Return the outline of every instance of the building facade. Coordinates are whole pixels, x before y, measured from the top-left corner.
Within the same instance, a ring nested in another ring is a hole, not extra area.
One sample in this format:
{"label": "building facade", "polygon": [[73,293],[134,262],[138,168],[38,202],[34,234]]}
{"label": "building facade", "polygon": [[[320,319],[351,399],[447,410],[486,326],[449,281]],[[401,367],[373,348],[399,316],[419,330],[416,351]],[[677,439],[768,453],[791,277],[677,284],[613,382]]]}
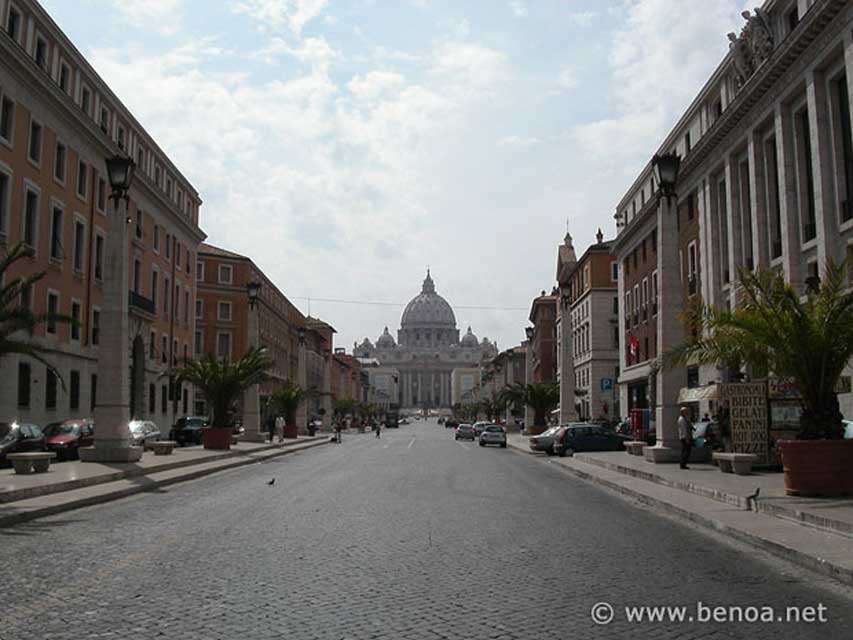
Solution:
{"label": "building facade", "polygon": [[[649,162],[617,206],[618,234],[613,247],[619,262],[621,393],[622,407],[654,406],[659,433],[674,424],[679,388],[724,381],[729,374],[713,365],[665,370],[656,365],[660,355],[683,339],[684,329],[679,314],[694,299],[730,309],[739,304],[736,280],[739,270],[774,269],[802,293],[809,282],[817,282],[827,258],[840,261],[853,255],[853,143],[850,104],[850,75],[853,70],[853,5],[843,0],[768,0],[754,13],[745,12],[746,23],[739,35],[729,33],[730,51],[656,153],[675,153],[681,157],[676,198],[659,197]],[[844,415],[853,414],[853,397],[848,393],[838,396]],[[699,404],[698,412],[715,410],[708,400]]]}
{"label": "building facade", "polygon": [[[0,0],[0,253],[23,241],[31,255],[15,264],[8,278],[46,272],[20,302],[37,314],[52,311],[74,318],[74,324],[48,324],[37,329],[34,339],[48,350],[47,359],[60,371],[66,387],[40,363],[11,355],[0,362],[0,413],[4,420],[16,419],[43,424],[57,420],[94,415],[99,387],[114,381],[99,380],[98,363],[104,283],[110,276],[105,267],[107,236],[120,225],[130,225],[128,294],[129,300],[129,392],[131,417],[150,419],[167,428],[193,405],[192,388],[171,385],[164,371],[193,356],[196,249],[205,236],[199,227],[200,195],[38,3],[31,0]],[[104,160],[117,154],[128,154],[137,164],[124,219],[116,220]]]}
{"label": "building facade", "polygon": [[480,342],[470,329],[460,340],[454,313],[449,303],[436,292],[434,283],[428,270],[420,293],[408,303],[403,313],[396,342],[386,327],[374,346],[367,337],[360,345],[354,345],[354,356],[376,358],[382,366],[395,370],[397,377],[398,404],[407,409],[427,409],[450,408],[453,403],[452,374],[454,369],[477,367],[483,359],[493,357],[498,348],[485,337]]}
{"label": "building facade", "polygon": [[530,346],[533,359],[532,366],[532,381],[536,383],[557,381],[557,351],[556,328],[558,297],[556,290],[549,295],[542,291],[540,295],[532,301],[529,319],[533,326],[533,335]]}

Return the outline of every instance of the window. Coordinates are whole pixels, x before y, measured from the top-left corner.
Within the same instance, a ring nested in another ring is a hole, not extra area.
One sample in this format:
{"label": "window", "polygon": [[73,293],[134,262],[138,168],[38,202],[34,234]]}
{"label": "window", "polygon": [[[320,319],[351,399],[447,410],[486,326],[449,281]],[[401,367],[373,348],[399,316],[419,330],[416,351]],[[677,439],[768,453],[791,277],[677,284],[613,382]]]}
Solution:
{"label": "window", "polygon": [[221,301],[217,305],[217,319],[221,321],[232,321],[232,311],[231,302]]}
{"label": "window", "polygon": [[33,285],[23,285],[21,289],[20,306],[24,309],[32,311],[33,303]]}
{"label": "window", "polygon": [[153,228],[152,241],[152,247],[153,251],[159,253],[159,226],[155,224]]}
{"label": "window", "polygon": [[73,268],[76,273],[81,274],[83,270],[85,245],[85,224],[79,220],[75,220],[73,228]]}
{"label": "window", "polygon": [[125,149],[125,131],[123,127],[119,126],[117,130],[117,143],[120,149]]}
{"label": "window", "polygon": [[54,206],[52,210],[51,218],[50,245],[49,252],[51,260],[58,261],[63,260],[62,241],[63,213],[61,208]]}
{"label": "window", "polygon": [[176,280],[175,284],[173,302],[174,314],[174,318],[176,321],[179,320],[180,314],[180,285]]}
{"label": "window", "polygon": [[55,179],[64,185],[65,181],[67,158],[67,150],[65,145],[57,141],[55,151],[54,174]]}
{"label": "window", "polygon": [[109,112],[106,107],[102,106],[100,112],[99,126],[104,133],[108,133],[109,127]]}
{"label": "window", "polygon": [[95,255],[94,276],[96,280],[103,280],[103,275],[104,245],[105,243],[104,236],[98,234],[95,238]]}
{"label": "window", "polygon": [[648,278],[643,278],[642,283],[641,296],[642,314],[642,318],[644,322],[648,320],[648,299],[649,287]]}
{"label": "window", "polygon": [[168,356],[168,337],[164,335],[161,340],[161,362],[166,363]]}
{"label": "window", "polygon": [[182,391],[182,412],[187,415],[188,409],[188,391],[185,387]]}
{"label": "window", "polygon": [[179,344],[177,338],[173,339],[172,358],[172,366],[177,365],[178,359]]}
{"label": "window", "polygon": [[144,148],[138,145],[137,150],[137,166],[141,172],[144,170],[144,165],[145,153]]}
{"label": "window", "polygon": [[92,374],[90,380],[90,410],[93,412],[96,406],[97,396],[97,383],[98,381],[97,374]]}
{"label": "window", "polygon": [[49,334],[56,335],[57,331],[57,324],[55,318],[49,317],[59,313],[59,295],[53,292],[49,292],[47,300],[47,312],[49,315],[46,325],[46,332]]}
{"label": "window", "polygon": [[175,254],[175,262],[177,270],[181,270],[182,266],[182,244],[176,241]]}
{"label": "window", "polygon": [[85,201],[87,192],[88,165],[83,161],[81,159],[78,163],[77,186],[77,195]]}
{"label": "window", "polygon": [[18,380],[17,403],[18,407],[23,408],[29,408],[31,399],[31,365],[26,362],[19,362],[18,367]]}
{"label": "window", "polygon": [[27,190],[23,224],[23,242],[33,249],[36,247],[38,223],[39,195],[31,190]]}
{"label": "window", "polygon": [[167,232],[165,239],[165,256],[167,260],[171,258],[171,237]]}
{"label": "window", "polygon": [[189,325],[189,289],[185,288],[184,293],[184,323]]}
{"label": "window", "polygon": [[161,385],[161,413],[167,413],[168,407],[168,391],[166,385]]}
{"label": "window", "polygon": [[657,315],[658,307],[658,296],[659,292],[658,277],[658,272],[654,271],[652,274],[652,315],[655,316]]}
{"label": "window", "polygon": [[47,66],[47,42],[37,35],[34,53],[34,58],[36,63],[42,70],[46,70]]}
{"label": "window", "polygon": [[135,232],[135,237],[140,240],[143,238],[143,219],[144,213],[141,208],[137,207],[136,217]]}
{"label": "window", "polygon": [[160,186],[161,174],[159,166],[155,166],[154,173],[154,179],[155,183],[158,187]]}
{"label": "window", "polygon": [[70,410],[78,410],[80,403],[80,372],[72,369],[69,376],[69,406]]}
{"label": "window", "polygon": [[91,113],[90,108],[91,98],[91,94],[88,88],[84,86],[81,92],[81,100],[80,105],[82,110],[88,115]]}
{"label": "window", "polygon": [[195,316],[197,320],[203,320],[203,299],[196,299],[196,309]]}
{"label": "window", "polygon": [[229,265],[220,265],[218,275],[218,282],[221,284],[232,284],[232,275],[233,277],[232,267]]}
{"label": "window", "polygon": [[148,401],[149,399],[148,408],[149,414],[154,414],[156,410],[156,388],[155,384],[151,383],[148,390]]}
{"label": "window", "polygon": [[808,109],[804,107],[795,117],[797,152],[798,193],[800,204],[800,212],[803,234],[802,239],[804,243],[816,238],[815,208],[815,195],[813,174],[811,136],[809,125],[809,116]]}
{"label": "window", "polygon": [[231,354],[231,333],[219,333],[217,336],[217,356],[220,358],[230,358]]}
{"label": "window", "polygon": [[168,318],[169,310],[169,302],[171,291],[170,287],[171,285],[169,276],[164,276],[163,301],[163,307],[164,317]]}
{"label": "window", "polygon": [[21,15],[14,7],[10,7],[9,9],[6,28],[8,33],[12,40],[19,42],[21,27]]}
{"label": "window", "polygon": [[71,307],[71,320],[72,320],[70,329],[71,333],[71,340],[79,342],[80,338],[81,314],[81,305],[79,301],[73,300]]}
{"label": "window", "polygon": [[63,62],[60,63],[59,80],[59,84],[60,88],[64,93],[68,94],[69,90],[70,70],[67,64]]}
{"label": "window", "polygon": [[3,96],[0,102],[0,138],[11,144],[12,140],[14,113],[14,104],[10,98]]}
{"label": "window", "polygon": [[11,182],[9,176],[4,173],[0,173],[0,236],[5,236],[8,232],[7,228],[9,216],[9,205],[11,193]]}
{"label": "window", "polygon": [[41,163],[42,133],[42,125],[31,119],[28,149],[28,157],[30,161],[37,165]]}
{"label": "window", "polygon": [[611,278],[614,282],[618,281],[618,262],[613,261],[615,262],[611,262]]}
{"label": "window", "polygon": [[45,389],[45,409],[55,409],[57,405],[57,376],[51,368],[46,368]]}
{"label": "window", "polygon": [[154,270],[151,275],[151,288],[150,297],[154,305],[155,311],[156,312],[157,299],[158,293],[158,271]]}
{"label": "window", "polygon": [[196,280],[200,282],[204,281],[204,267],[205,263],[199,259],[196,264]]}
{"label": "window", "polygon": [[186,273],[189,275],[191,272],[191,267],[190,267],[192,260],[192,254],[191,252],[188,248],[185,252],[186,258]]}
{"label": "window", "polygon": [[685,155],[690,152],[691,148],[691,135],[690,131],[687,131],[684,138],[685,150]]}
{"label": "window", "polygon": [[100,211],[105,211],[106,193],[106,184],[103,178],[99,178],[98,183],[97,206]]}
{"label": "window", "polygon": [[97,309],[93,309],[92,316],[92,334],[91,345],[99,345],[100,331],[100,311]]}
{"label": "window", "polygon": [[150,333],[149,346],[149,360],[156,360],[156,332],[152,330]]}
{"label": "window", "polygon": [[688,220],[692,220],[694,217],[695,199],[693,193],[689,193],[687,197],[687,214]]}
{"label": "window", "polygon": [[195,336],[194,353],[199,356],[203,351],[203,332],[200,330],[195,330]]}
{"label": "window", "polygon": [[189,346],[186,342],[183,347],[183,363],[184,365],[188,362],[189,358]]}
{"label": "window", "polygon": [[141,261],[138,259],[134,259],[133,263],[132,282],[132,291],[136,294],[141,296]]}

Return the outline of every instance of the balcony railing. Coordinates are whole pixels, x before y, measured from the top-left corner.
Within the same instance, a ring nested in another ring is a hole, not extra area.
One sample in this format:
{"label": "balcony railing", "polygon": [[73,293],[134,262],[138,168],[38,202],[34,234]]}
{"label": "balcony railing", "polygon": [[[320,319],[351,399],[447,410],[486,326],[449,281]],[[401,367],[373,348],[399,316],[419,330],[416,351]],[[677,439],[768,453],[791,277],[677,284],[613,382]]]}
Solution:
{"label": "balcony railing", "polygon": [[131,290],[129,293],[129,304],[131,309],[137,309],[151,315],[156,315],[156,309],[154,301],[139,294]]}

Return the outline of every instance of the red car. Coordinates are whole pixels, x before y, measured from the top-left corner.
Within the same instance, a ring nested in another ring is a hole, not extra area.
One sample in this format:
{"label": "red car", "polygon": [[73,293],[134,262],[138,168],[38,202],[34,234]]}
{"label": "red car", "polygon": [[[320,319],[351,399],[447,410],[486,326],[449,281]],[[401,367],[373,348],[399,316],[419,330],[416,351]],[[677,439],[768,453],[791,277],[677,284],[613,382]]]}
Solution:
{"label": "red car", "polygon": [[94,439],[94,424],[92,420],[86,419],[76,419],[49,424],[44,430],[47,450],[57,453],[57,460],[65,460],[79,457],[78,448],[92,446]]}

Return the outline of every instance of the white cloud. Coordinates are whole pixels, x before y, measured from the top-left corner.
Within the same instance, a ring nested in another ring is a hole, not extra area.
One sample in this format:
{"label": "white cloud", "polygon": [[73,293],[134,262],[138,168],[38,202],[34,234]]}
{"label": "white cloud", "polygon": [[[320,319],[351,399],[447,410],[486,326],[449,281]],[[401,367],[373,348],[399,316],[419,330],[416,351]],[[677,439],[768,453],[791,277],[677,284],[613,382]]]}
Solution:
{"label": "white cloud", "polygon": [[522,137],[514,135],[511,135],[500,138],[497,142],[497,147],[520,148],[527,148],[541,143],[541,140],[535,137]]}
{"label": "white cloud", "polygon": [[328,4],[328,0],[235,0],[231,5],[231,9],[236,13],[246,15],[256,22],[263,30],[277,30],[283,28],[288,29],[292,35],[299,37],[307,24],[322,14]]}
{"label": "white cloud", "polygon": [[501,84],[507,77],[506,55],[499,51],[477,43],[462,41],[447,41],[438,45],[434,53],[431,73],[453,83],[459,88],[470,90],[485,89]]}
{"label": "white cloud", "polygon": [[571,24],[581,27],[587,27],[591,26],[594,20],[599,15],[596,11],[589,11],[576,12],[569,14],[568,19]]}
{"label": "white cloud", "polygon": [[579,83],[575,71],[571,68],[567,68],[560,72],[557,82],[558,87],[564,90],[570,90],[576,88]]}
{"label": "white cloud", "polygon": [[519,17],[526,17],[528,14],[528,8],[526,0],[510,0],[509,6],[514,16]]}
{"label": "white cloud", "polygon": [[359,75],[354,77],[346,86],[352,94],[358,98],[364,100],[374,100],[385,95],[390,91],[400,88],[404,84],[405,78],[400,74],[395,72],[381,71],[372,71],[364,75]]}
{"label": "white cloud", "polygon": [[163,35],[174,35],[180,29],[183,17],[182,12],[184,0],[147,0],[143,2],[128,2],[121,0],[113,0],[112,3],[115,9],[120,12],[125,19],[135,27],[156,27],[157,32]]}

